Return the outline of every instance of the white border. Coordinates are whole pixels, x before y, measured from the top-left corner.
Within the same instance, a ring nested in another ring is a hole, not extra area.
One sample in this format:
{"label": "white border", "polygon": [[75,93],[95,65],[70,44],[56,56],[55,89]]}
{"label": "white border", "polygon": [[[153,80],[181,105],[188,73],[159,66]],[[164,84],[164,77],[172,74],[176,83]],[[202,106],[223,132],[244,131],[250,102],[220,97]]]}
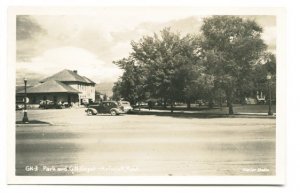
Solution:
{"label": "white border", "polygon": [[[122,177],[102,176],[86,176],[82,177],[76,176],[59,177],[55,176],[47,177],[19,176],[15,176],[15,113],[13,108],[14,104],[14,97],[7,97],[11,99],[7,102],[8,124],[7,136],[8,142],[8,165],[7,178],[9,184],[266,184],[273,185],[284,184],[285,152],[285,95],[286,81],[285,70],[286,66],[285,59],[285,11],[281,8],[238,8],[210,7],[206,8],[200,7],[176,7],[179,9],[196,10],[203,15],[211,15],[215,14],[222,15],[277,15],[277,43],[276,47],[277,51],[277,96],[276,141],[276,176],[195,176],[182,177],[174,176],[170,177],[154,176],[126,176]],[[9,9],[9,30],[7,34],[15,34],[15,15],[20,14],[40,14],[44,15],[59,14],[90,14],[97,9],[88,7],[36,7],[32,8],[28,7],[14,7]],[[9,35],[8,38],[8,96],[15,96],[15,40],[15,36]]]}

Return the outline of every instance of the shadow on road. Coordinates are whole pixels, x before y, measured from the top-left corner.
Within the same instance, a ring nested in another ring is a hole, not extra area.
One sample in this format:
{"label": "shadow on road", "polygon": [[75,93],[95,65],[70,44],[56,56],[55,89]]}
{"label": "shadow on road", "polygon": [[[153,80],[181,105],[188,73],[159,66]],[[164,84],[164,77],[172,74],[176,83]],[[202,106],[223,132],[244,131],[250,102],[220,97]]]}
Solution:
{"label": "shadow on road", "polygon": [[31,124],[41,124],[50,125],[50,123],[48,122],[46,122],[38,120],[31,120],[27,123],[23,123],[22,121],[16,121],[16,124],[22,124],[26,125]]}
{"label": "shadow on road", "polygon": [[[93,116],[91,117],[95,116],[108,117],[113,117],[114,115],[108,114],[101,114],[97,113],[96,115],[85,115],[88,116]],[[124,116],[124,114],[118,114],[120,115],[115,115],[116,116]]]}

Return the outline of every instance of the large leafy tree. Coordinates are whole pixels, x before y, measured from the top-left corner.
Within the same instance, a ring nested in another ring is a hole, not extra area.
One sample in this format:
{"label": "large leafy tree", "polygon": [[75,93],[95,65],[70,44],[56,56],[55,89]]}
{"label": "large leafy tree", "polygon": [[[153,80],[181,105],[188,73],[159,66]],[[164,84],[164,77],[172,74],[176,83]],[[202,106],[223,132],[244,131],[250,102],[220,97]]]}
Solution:
{"label": "large leafy tree", "polygon": [[132,55],[138,62],[144,70],[146,79],[147,90],[149,90],[151,97],[162,98],[166,102],[169,98],[173,107],[173,102],[176,97],[176,94],[179,90],[178,78],[181,78],[177,74],[178,64],[175,60],[176,55],[180,52],[179,46],[180,42],[180,38],[179,34],[171,33],[169,29],[165,29],[161,31],[160,36],[155,33],[153,37],[151,36],[144,37],[137,42],[132,42],[133,51]]}
{"label": "large leafy tree", "polygon": [[200,59],[197,52],[199,45],[198,37],[196,36],[187,35],[183,37],[178,33],[174,33],[168,28],[161,30],[160,35],[156,34],[152,36],[143,37],[139,42],[132,42],[133,51],[131,55],[138,63],[144,73],[146,89],[150,92],[151,97],[162,98],[165,102],[169,100],[171,104],[171,112],[173,112],[173,101],[186,101],[189,103],[192,98],[197,94],[197,81],[195,81],[198,77],[200,75],[201,69],[198,65]]}
{"label": "large leafy tree", "polygon": [[125,98],[130,101],[139,100],[146,98],[146,92],[148,98],[160,98],[164,100],[165,105],[167,101],[171,101],[171,111],[173,111],[173,102],[189,100],[195,95],[195,88],[191,87],[195,85],[194,77],[195,79],[199,70],[196,66],[199,59],[194,49],[199,41],[195,41],[197,37],[188,35],[182,38],[179,33],[174,33],[169,30],[171,29],[163,29],[160,34],[154,34],[154,36],[146,36],[136,42],[132,42],[132,47],[133,51],[129,57],[115,62],[124,72],[122,76],[115,85],[114,90],[114,95]]}
{"label": "large leafy tree", "polygon": [[140,101],[144,99],[145,96],[144,83],[142,68],[138,66],[134,59],[131,57],[129,57],[113,62],[117,65],[122,69],[125,70],[123,74],[120,78],[115,84],[113,88],[113,93],[114,93],[113,97],[118,100],[122,98],[129,101],[133,104]]}
{"label": "large leafy tree", "polygon": [[241,95],[242,98],[246,89],[247,91],[252,84],[252,73],[255,65],[265,51],[266,47],[261,37],[262,28],[254,21],[234,16],[213,16],[205,19],[201,28],[202,36],[203,38],[201,44],[202,56],[206,69],[206,74],[213,76],[215,87],[224,90],[229,108],[229,114],[233,114],[233,103],[236,96]]}
{"label": "large leafy tree", "polygon": [[180,94],[182,97],[182,101],[187,103],[187,108],[190,108],[190,102],[199,99],[199,97],[203,98],[213,86],[209,76],[206,75],[204,66],[200,56],[201,56],[200,42],[201,38],[199,35],[189,35],[189,34],[182,38],[180,46],[181,52],[176,59],[180,65],[178,69],[178,75],[182,77],[180,80],[182,81],[182,89]]}

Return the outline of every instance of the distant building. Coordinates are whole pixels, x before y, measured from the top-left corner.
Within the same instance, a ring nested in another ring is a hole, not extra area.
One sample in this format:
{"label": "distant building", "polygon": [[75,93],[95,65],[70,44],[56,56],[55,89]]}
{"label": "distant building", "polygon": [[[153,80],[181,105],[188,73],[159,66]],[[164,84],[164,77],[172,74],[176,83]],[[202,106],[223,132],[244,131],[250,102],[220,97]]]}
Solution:
{"label": "distant building", "polygon": [[[42,100],[49,100],[55,103],[66,103],[70,104],[79,105],[89,103],[95,101],[95,84],[96,83],[84,76],[79,75],[76,70],[73,71],[65,69],[55,74],[40,81],[40,83],[27,89],[27,95],[29,99],[29,104],[38,104]],[[17,92],[17,99],[24,96],[24,89]]]}

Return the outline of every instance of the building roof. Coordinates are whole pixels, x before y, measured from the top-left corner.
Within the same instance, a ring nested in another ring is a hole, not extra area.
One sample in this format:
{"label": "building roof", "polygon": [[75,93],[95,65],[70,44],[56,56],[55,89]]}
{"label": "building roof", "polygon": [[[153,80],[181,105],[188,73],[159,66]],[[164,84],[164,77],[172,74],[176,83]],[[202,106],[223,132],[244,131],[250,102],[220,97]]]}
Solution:
{"label": "building roof", "polygon": [[54,80],[64,82],[75,82],[90,83],[94,83],[94,82],[85,77],[81,76],[78,73],[77,75],[77,71],[70,71],[72,70],[65,69],[55,74],[40,81],[42,83],[46,82],[50,80]]}
{"label": "building roof", "polygon": [[[80,93],[79,91],[61,82],[54,80],[50,80],[46,82],[45,82],[29,88],[27,89],[27,93]],[[24,93],[24,90],[18,92],[19,94]]]}
{"label": "building roof", "polygon": [[[17,85],[16,88],[16,93],[18,93],[20,91],[24,90],[24,85]],[[27,89],[31,87],[34,87],[32,86],[28,86],[27,84]]]}
{"label": "building roof", "polygon": [[97,84],[88,78],[84,76],[82,76],[87,82],[93,84]]}

